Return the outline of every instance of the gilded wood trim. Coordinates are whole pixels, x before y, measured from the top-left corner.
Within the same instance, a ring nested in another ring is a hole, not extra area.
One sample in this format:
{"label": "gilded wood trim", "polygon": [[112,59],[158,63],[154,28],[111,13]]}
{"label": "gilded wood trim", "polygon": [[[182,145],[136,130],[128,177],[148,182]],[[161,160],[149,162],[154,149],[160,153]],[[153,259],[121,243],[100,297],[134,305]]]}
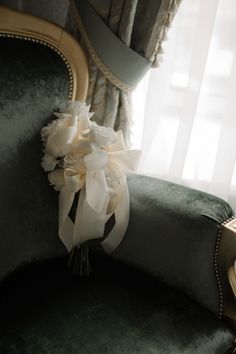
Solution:
{"label": "gilded wood trim", "polygon": [[76,100],[85,101],[87,96],[89,78],[87,61],[83,52],[77,41],[68,33],[64,29],[57,25],[43,19],[39,18],[1,6],[0,7],[0,35],[22,39],[40,43],[47,46],[59,54],[65,62],[69,71],[70,83],[70,91],[69,96],[72,101]]}

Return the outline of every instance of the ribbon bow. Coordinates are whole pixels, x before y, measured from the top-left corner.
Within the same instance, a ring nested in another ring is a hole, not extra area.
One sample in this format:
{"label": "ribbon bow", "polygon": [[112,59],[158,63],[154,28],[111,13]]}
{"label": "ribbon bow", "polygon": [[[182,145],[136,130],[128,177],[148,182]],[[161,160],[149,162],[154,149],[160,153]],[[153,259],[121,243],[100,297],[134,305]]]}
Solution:
{"label": "ribbon bow", "polygon": [[[55,190],[60,191],[59,198],[59,215],[58,219],[59,236],[70,253],[72,247],[77,246],[90,239],[100,238],[104,237],[104,227],[109,218],[114,214],[115,218],[115,223],[113,228],[102,244],[106,252],[111,252],[119,245],[122,240],[128,225],[130,205],[129,194],[126,177],[126,173],[135,169],[140,153],[136,150],[127,150],[121,131],[116,132],[111,128],[107,128],[90,121],[92,115],[89,111],[90,106],[77,101],[69,104],[62,112],[55,115],[59,118],[42,129],[41,135],[45,148],[45,154],[42,161],[43,170],[50,172],[48,177]],[[75,199],[75,195],[80,191],[74,224],[69,215]]]}

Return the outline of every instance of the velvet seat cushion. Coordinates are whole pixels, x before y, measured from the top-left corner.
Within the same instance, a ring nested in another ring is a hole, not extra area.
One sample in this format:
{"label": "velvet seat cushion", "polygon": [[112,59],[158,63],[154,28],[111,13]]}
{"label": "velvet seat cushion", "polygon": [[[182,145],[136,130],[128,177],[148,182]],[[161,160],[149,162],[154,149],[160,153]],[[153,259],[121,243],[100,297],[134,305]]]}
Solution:
{"label": "velvet seat cushion", "polygon": [[8,354],[122,354],[222,354],[233,340],[233,336],[227,325],[219,320],[208,311],[191,300],[183,294],[142,273],[118,263],[106,259],[93,256],[94,274],[87,278],[72,278],[66,270],[66,259],[35,265],[16,273],[0,285],[0,309],[1,313],[0,330],[0,354]]}

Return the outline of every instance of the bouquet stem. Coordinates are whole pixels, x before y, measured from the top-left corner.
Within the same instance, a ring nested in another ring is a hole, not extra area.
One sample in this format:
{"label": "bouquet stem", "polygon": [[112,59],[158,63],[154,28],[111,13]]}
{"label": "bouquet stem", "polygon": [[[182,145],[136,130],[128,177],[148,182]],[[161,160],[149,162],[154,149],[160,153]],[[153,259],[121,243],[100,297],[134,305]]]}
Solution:
{"label": "bouquet stem", "polygon": [[74,277],[75,276],[89,276],[92,272],[92,270],[89,258],[89,250],[88,243],[86,242],[78,246],[73,247],[73,249],[72,249],[69,257],[68,266]]}

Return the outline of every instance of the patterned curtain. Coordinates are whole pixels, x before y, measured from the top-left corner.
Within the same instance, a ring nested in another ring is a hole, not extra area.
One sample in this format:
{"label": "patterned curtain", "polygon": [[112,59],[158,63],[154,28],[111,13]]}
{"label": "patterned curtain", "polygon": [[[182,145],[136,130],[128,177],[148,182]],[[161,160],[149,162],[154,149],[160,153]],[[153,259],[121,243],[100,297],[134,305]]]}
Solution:
{"label": "patterned curtain", "polygon": [[[94,117],[98,124],[113,127],[117,130],[121,128],[127,142],[129,143],[131,119],[131,90],[123,85],[119,85],[113,77],[113,73],[108,70],[102,70],[97,60],[92,57],[84,37],[80,30],[78,19],[78,14],[75,10],[75,1],[59,0],[55,1],[51,0],[0,0],[0,4],[12,7],[50,20],[64,27],[77,37],[88,51],[88,56],[90,75],[90,82],[87,102],[91,104],[91,110],[95,112]],[[172,21],[181,0],[78,0],[81,1],[88,1],[93,9],[111,31],[128,47],[132,50],[148,60],[151,67],[158,67],[162,59],[163,51],[161,45],[166,38],[166,32]]]}
{"label": "patterned curtain", "polygon": [[[158,67],[162,59],[163,51],[161,45],[163,40],[167,39],[167,31],[172,21],[181,0],[120,0],[88,0],[96,12],[104,22],[110,29],[120,40],[137,53],[150,61],[153,67]],[[88,96],[88,102],[91,103],[91,108],[95,113],[95,119],[100,124],[113,127],[117,130],[121,128],[128,143],[129,141],[132,112],[131,105],[131,91],[120,88],[112,81],[112,73],[101,71],[98,67],[97,63],[89,55],[90,82]],[[74,1],[71,1],[71,12],[70,10],[71,21],[74,21],[74,29],[78,25],[74,8]]]}

